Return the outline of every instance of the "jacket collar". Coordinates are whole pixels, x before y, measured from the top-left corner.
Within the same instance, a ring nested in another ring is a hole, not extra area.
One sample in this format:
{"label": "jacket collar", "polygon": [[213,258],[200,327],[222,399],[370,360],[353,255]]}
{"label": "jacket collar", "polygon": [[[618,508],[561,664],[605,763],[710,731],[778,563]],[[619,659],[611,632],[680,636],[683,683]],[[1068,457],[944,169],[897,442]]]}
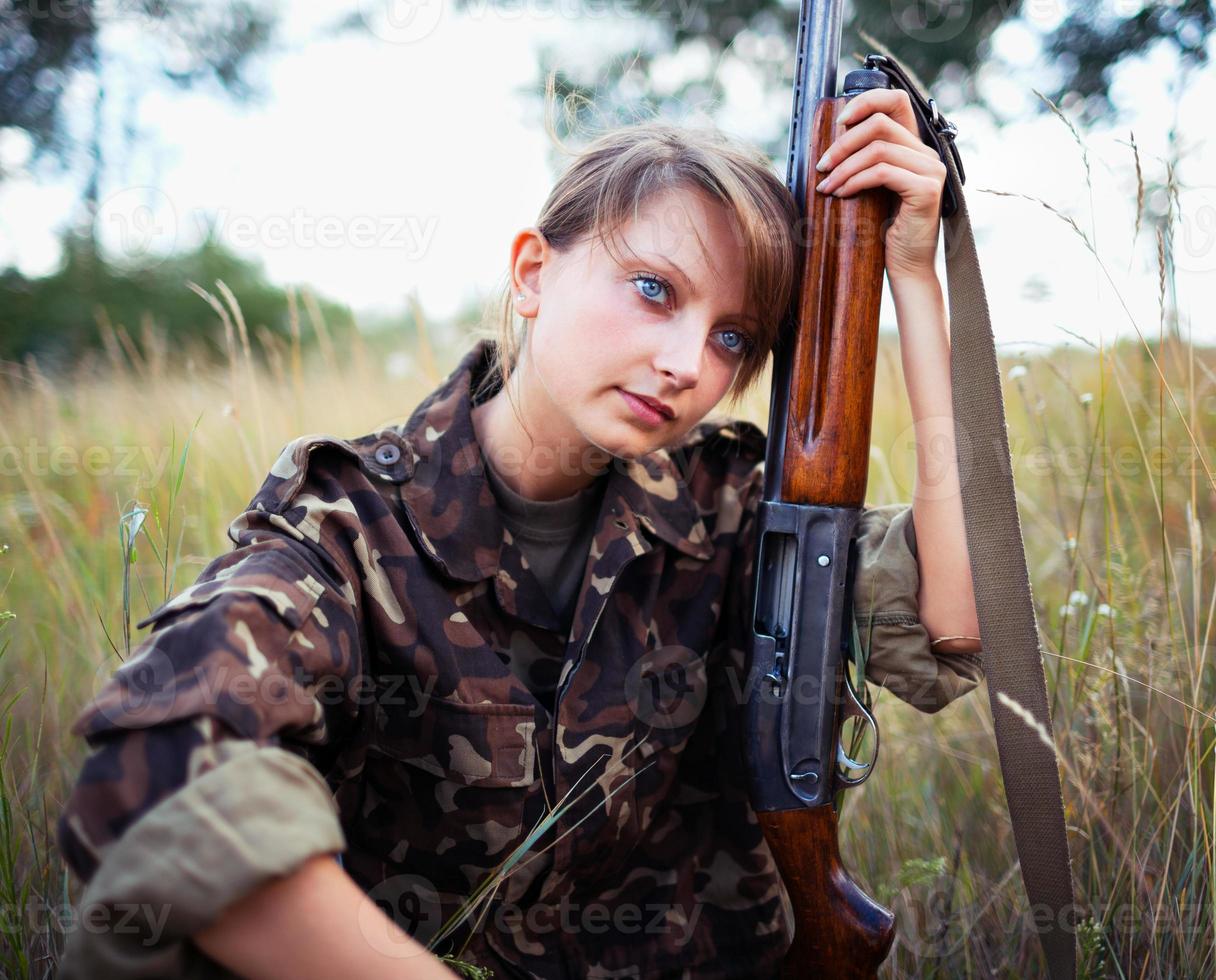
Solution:
{"label": "jacket collar", "polygon": [[[485,476],[483,459],[472,423],[473,392],[487,371],[497,341],[485,338],[476,342],[445,381],[422,401],[399,431],[413,451],[412,477],[400,484],[401,498],[419,536],[421,547],[453,577],[472,583],[497,574],[505,534],[491,486]],[[687,474],[668,449],[660,449],[635,460],[616,459],[608,471],[607,483],[596,528],[615,515],[628,526],[637,525],[687,555],[707,560],[715,551],[688,486]]]}

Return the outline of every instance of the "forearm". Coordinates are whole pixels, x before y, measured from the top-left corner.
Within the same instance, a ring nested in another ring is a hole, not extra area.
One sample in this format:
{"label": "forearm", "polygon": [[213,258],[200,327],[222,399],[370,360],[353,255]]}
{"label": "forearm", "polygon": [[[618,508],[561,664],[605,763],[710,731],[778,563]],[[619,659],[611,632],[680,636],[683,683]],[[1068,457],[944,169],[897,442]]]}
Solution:
{"label": "forearm", "polygon": [[[918,541],[932,546],[918,548],[917,560],[920,573],[919,616],[931,638],[950,636],[980,636],[967,547],[957,459],[950,372],[950,344],[948,314],[941,284],[934,272],[920,277],[898,278],[890,284],[899,324],[901,359],[913,417],[917,457],[916,485],[912,499],[913,520]],[[937,652],[973,652],[981,649],[978,640],[952,640],[935,645]]]}
{"label": "forearm", "polygon": [[384,978],[420,980],[452,980],[453,972],[391,920],[329,855],[312,858],[292,875],[272,881],[230,906],[217,921],[191,938],[212,959],[253,980],[288,977],[298,980],[329,980],[333,977]]}

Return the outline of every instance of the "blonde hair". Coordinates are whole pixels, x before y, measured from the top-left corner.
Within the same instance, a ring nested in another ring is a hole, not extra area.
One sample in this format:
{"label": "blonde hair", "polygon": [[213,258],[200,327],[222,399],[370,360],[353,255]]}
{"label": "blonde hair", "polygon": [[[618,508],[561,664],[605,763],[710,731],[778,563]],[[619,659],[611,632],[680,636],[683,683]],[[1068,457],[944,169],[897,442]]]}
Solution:
{"label": "blonde hair", "polygon": [[[553,187],[535,224],[551,247],[561,253],[593,235],[611,252],[610,238],[653,196],[670,190],[698,190],[726,208],[742,244],[746,271],[745,303],[759,321],[748,329],[754,343],[742,362],[729,393],[734,404],[744,397],[763,373],[781,327],[791,312],[801,271],[796,230],[801,219],[792,195],[760,148],[735,140],[714,127],[692,127],[651,118],[600,132],[579,151],[571,151],[554,133],[551,118],[553,75],[547,82],[546,128],[555,147],[573,158]],[[516,314],[511,276],[508,269],[504,285],[487,310],[488,332],[496,341],[479,395],[505,383],[517,366],[529,321]]]}

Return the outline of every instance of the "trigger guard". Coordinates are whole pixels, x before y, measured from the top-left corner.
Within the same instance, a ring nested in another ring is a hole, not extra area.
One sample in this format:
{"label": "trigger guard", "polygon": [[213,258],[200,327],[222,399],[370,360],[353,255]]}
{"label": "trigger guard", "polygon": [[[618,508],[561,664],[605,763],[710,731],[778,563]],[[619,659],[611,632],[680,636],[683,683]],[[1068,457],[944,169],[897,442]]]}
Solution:
{"label": "trigger guard", "polygon": [[843,712],[846,717],[857,717],[872,728],[875,741],[873,757],[868,765],[859,764],[846,754],[838,736],[837,745],[837,762],[851,771],[863,771],[862,775],[855,778],[846,777],[836,772],[836,781],[845,788],[859,785],[869,778],[877,761],[880,744],[878,725],[872,714],[859,700],[846,670],[843,679],[843,686],[847,694],[843,708]]}
{"label": "trigger guard", "polygon": [[839,763],[851,770],[864,770],[869,768],[873,763],[858,763],[845,753],[843,746],[837,743],[837,759]]}

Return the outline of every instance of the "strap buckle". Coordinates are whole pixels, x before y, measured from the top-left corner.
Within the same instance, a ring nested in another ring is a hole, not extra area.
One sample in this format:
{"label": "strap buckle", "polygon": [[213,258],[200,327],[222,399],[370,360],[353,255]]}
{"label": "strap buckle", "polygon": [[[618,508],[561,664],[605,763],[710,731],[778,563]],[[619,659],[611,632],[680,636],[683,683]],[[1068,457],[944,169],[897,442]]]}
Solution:
{"label": "strap buckle", "polygon": [[940,113],[935,99],[931,97],[928,100],[928,105],[931,111],[930,123],[938,133],[952,140],[957,136],[957,127],[952,123],[947,120],[945,116]]}
{"label": "strap buckle", "polygon": [[940,111],[936,100],[921,93],[907,72],[891,57],[881,54],[868,54],[865,59],[864,68],[882,71],[889,79],[892,86],[906,91],[917,119],[922,140],[936,150],[943,163],[947,163],[947,156],[952,158],[957,171],[960,194],[956,194],[951,178],[948,173],[943,190],[940,214],[943,219],[953,216],[958,209],[958,199],[961,195],[961,185],[965,183],[965,173],[956,142],[958,130]]}

